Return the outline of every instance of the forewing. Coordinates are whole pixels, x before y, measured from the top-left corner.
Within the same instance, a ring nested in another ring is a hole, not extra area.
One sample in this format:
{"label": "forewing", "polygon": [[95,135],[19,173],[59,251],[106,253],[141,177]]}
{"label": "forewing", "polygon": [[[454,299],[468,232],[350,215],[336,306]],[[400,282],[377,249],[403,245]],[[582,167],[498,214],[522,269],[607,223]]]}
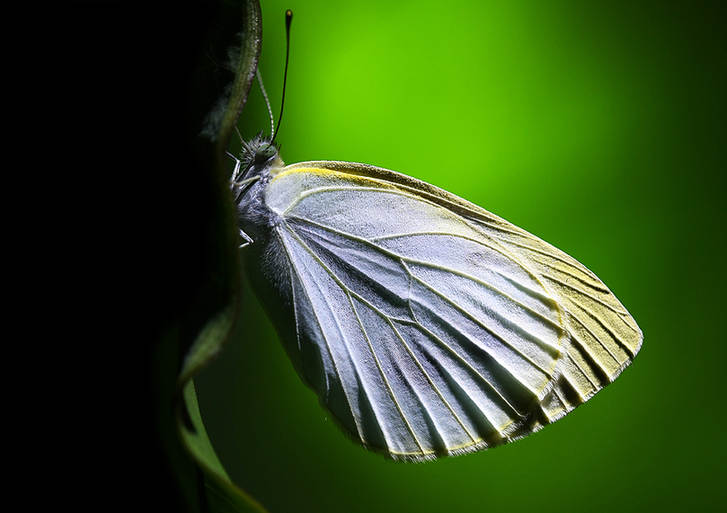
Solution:
{"label": "forewing", "polygon": [[640,349],[644,336],[633,318],[615,296],[596,275],[570,256],[522,229],[472,203],[427,183],[393,171],[363,164],[322,161],[298,164],[307,167],[329,169],[385,183],[418,196],[465,218],[490,241],[500,245],[535,274],[564,312],[564,320],[568,335],[565,345],[564,357],[559,364],[560,376],[551,394],[543,400],[543,408],[549,421],[558,418],[589,398],[604,386],[614,380],[633,359]]}
{"label": "forewing", "polygon": [[423,459],[496,445],[527,434],[567,412],[614,377],[636,351],[614,351],[615,366],[605,363],[607,350],[593,348],[616,320],[638,327],[598,279],[576,262],[521,230],[456,197],[400,174],[350,163],[318,162],[292,165],[273,179],[266,192],[266,204],[279,215],[273,235],[289,261],[290,289],[297,330],[294,348],[302,375],[347,430],[369,448],[383,451],[395,458]]}

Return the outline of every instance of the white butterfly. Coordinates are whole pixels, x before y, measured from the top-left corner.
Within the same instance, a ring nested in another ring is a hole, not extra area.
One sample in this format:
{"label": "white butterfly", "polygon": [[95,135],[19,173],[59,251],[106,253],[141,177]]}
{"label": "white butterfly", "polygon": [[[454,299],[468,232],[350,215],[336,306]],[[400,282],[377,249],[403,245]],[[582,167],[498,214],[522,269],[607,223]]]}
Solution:
{"label": "white butterfly", "polygon": [[307,162],[284,166],[272,141],[259,136],[244,146],[242,159],[237,161],[231,182],[246,252],[248,272],[275,323],[296,369],[347,433],[366,447],[396,459],[421,460],[479,450],[521,438],[562,417],[616,378],[640,350],[643,334],[625,308],[592,272],[563,252],[489,212],[450,193],[400,173],[368,165],[333,161]]}
{"label": "white butterfly", "polygon": [[[640,350],[643,335],[631,316],[604,284],[579,262],[547,243],[479,207],[441,189],[400,173],[368,165],[334,161],[313,161],[284,166],[274,142],[277,131],[271,114],[271,138],[259,136],[244,145],[230,180],[243,242],[249,276],[273,319],[295,368],[346,432],[366,447],[400,460],[422,460],[483,449],[523,437],[562,417],[616,378]],[[286,11],[287,51],[292,11]],[[261,90],[270,111],[269,101],[258,72]]]}

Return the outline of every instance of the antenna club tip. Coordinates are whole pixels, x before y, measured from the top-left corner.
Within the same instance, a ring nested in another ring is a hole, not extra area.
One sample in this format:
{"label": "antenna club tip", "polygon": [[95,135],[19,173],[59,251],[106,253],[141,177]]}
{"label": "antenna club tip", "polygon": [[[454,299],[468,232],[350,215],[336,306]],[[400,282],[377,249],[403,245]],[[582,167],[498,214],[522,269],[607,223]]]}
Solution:
{"label": "antenna club tip", "polygon": [[291,19],[293,15],[293,11],[291,9],[287,9],[285,12],[285,14],[286,18]]}

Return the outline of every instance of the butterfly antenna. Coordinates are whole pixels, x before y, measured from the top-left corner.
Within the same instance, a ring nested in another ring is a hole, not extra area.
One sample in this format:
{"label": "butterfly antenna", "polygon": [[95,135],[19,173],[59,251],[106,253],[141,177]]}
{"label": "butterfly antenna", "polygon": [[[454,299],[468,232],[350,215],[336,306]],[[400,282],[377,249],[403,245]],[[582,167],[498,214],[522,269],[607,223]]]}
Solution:
{"label": "butterfly antenna", "polygon": [[270,120],[271,126],[271,137],[273,137],[273,133],[275,129],[274,120],[268,96],[265,88],[263,82],[259,69],[257,69],[256,73],[260,88],[266,104]]}
{"label": "butterfly antenna", "polygon": [[283,88],[282,93],[280,114],[271,141],[274,142],[276,136],[281,123],[283,111],[287,78],[289,56],[290,40],[290,28],[293,15],[292,10],[288,9],[285,13],[286,25],[286,53],[284,75]]}

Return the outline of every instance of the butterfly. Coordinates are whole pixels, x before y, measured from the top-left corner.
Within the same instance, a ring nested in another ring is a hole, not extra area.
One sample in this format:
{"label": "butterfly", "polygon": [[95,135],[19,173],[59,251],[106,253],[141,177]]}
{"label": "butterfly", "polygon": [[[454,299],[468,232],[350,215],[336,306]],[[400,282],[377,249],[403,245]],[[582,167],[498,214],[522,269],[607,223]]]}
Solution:
{"label": "butterfly", "polygon": [[284,165],[272,137],[257,136],[244,144],[230,181],[243,243],[247,273],[264,304],[297,371],[346,433],[365,447],[397,460],[420,461],[485,449],[521,438],[561,418],[615,379],[639,352],[643,336],[634,319],[598,277],[575,259],[515,225],[451,193],[401,173],[365,164],[336,161],[315,161]]}

